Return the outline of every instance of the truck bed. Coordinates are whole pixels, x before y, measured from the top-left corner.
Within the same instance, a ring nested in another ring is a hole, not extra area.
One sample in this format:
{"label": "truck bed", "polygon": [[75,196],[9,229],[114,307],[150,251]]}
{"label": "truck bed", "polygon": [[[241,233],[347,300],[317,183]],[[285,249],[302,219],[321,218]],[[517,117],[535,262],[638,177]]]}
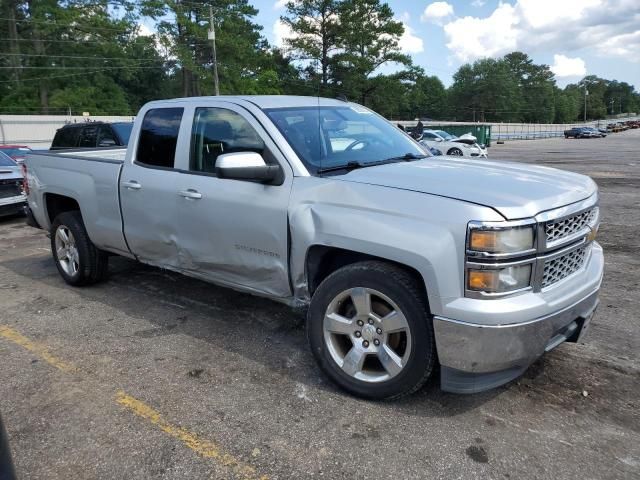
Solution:
{"label": "truck bed", "polygon": [[25,161],[30,188],[33,194],[29,196],[29,206],[36,220],[41,227],[48,230],[55,216],[57,195],[71,198],[76,201],[82,214],[88,234],[95,245],[99,248],[127,256],[131,255],[126,245],[123,232],[119,200],[119,179],[126,151],[123,147],[113,149],[69,150],[28,154]]}

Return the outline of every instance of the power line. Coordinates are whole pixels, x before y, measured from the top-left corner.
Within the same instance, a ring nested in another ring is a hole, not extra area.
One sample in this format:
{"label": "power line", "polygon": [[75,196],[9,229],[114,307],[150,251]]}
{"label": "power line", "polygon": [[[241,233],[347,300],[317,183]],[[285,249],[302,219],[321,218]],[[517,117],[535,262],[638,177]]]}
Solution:
{"label": "power line", "polygon": [[[43,77],[36,77],[30,78],[20,79],[20,83],[32,81],[37,81],[78,76],[83,75],[88,75],[96,73],[101,73],[108,70],[129,69],[149,69],[164,68],[159,66],[137,66],[133,67],[129,66],[123,66],[119,67],[107,67],[96,70],[91,71],[87,71],[79,73],[59,75],[50,75]],[[4,80],[0,82],[1,83],[17,83],[17,80]]]}
{"label": "power line", "polygon": [[81,59],[113,60],[141,61],[151,61],[155,59],[138,58],[116,57],[105,57],[87,56],[67,55],[45,54],[34,54],[12,53],[8,53],[0,52],[0,56],[4,55],[5,56],[33,57],[45,57],[49,58],[52,57],[56,58]]}

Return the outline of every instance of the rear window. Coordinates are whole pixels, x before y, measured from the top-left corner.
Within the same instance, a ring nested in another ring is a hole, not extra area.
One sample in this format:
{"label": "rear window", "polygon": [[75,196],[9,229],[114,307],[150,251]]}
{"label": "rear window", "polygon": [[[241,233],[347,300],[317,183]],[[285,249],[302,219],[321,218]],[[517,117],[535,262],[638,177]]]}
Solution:
{"label": "rear window", "polygon": [[183,113],[183,108],[160,108],[149,110],[146,114],[143,120],[141,128],[136,160],[143,164],[156,167],[173,168],[180,124]]}
{"label": "rear window", "polygon": [[30,150],[29,148],[25,147],[20,147],[16,148],[4,148],[0,149],[0,153],[1,152],[12,157],[24,157]]}
{"label": "rear window", "polygon": [[5,154],[0,151],[0,166],[5,167],[14,167],[17,165],[16,164],[9,156]]}
{"label": "rear window", "polygon": [[79,127],[68,127],[59,129],[56,133],[52,145],[51,149],[64,148],[75,148],[77,145],[77,141],[80,129]]}

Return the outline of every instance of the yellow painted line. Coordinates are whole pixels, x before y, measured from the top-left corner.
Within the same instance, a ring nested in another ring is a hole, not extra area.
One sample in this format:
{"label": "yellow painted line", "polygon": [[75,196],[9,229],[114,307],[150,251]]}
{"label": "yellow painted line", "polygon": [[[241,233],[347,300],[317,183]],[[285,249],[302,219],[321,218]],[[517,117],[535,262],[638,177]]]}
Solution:
{"label": "yellow painted line", "polygon": [[77,370],[75,366],[58,358],[49,352],[47,348],[29,339],[10,327],[4,325],[0,325],[0,337],[4,338],[15,344],[20,346],[37,355],[45,361],[56,368],[64,372],[70,373]]}
{"label": "yellow painted line", "polygon": [[[236,477],[242,480],[268,480],[268,476],[261,476],[257,473],[256,469],[230,454],[223,451],[220,446],[193,433],[181,427],[175,426],[170,423],[157,411],[143,402],[121,391],[117,391],[115,401],[140,417],[159,427],[163,432],[180,441],[190,449],[205,458],[210,459],[222,466],[230,469]],[[79,370],[75,366],[58,358],[49,352],[47,347],[29,339],[11,327],[4,325],[0,325],[0,337],[5,339],[35,354],[52,366],[66,373],[73,373]]]}
{"label": "yellow painted line", "polygon": [[200,438],[195,434],[181,427],[175,426],[171,424],[158,412],[143,402],[129,395],[122,391],[116,393],[116,402],[128,409],[138,416],[147,420],[158,427],[164,432],[176,439],[179,440],[189,448],[205,458],[212,459],[217,463],[232,470],[238,478],[249,480],[268,480],[268,476],[260,476],[254,467],[246,464],[239,459],[228,453],[223,452],[220,446],[210,441]]}

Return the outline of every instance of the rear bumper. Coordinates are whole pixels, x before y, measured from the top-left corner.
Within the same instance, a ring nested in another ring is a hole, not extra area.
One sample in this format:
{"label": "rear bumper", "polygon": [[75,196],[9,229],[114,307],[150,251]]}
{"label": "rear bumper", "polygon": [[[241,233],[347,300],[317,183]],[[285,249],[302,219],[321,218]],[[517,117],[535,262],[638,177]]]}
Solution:
{"label": "rear bumper", "polygon": [[20,213],[24,213],[24,210],[26,206],[26,197],[22,195],[0,199],[0,216],[12,215]]}
{"label": "rear bumper", "polygon": [[459,321],[438,316],[434,317],[434,327],[439,358],[441,365],[441,386],[443,390],[458,393],[475,393],[499,386],[519,376],[540,356],[565,341],[577,341],[583,337],[598,304],[598,288],[577,302],[552,314],[526,322],[503,325],[483,325]]}

